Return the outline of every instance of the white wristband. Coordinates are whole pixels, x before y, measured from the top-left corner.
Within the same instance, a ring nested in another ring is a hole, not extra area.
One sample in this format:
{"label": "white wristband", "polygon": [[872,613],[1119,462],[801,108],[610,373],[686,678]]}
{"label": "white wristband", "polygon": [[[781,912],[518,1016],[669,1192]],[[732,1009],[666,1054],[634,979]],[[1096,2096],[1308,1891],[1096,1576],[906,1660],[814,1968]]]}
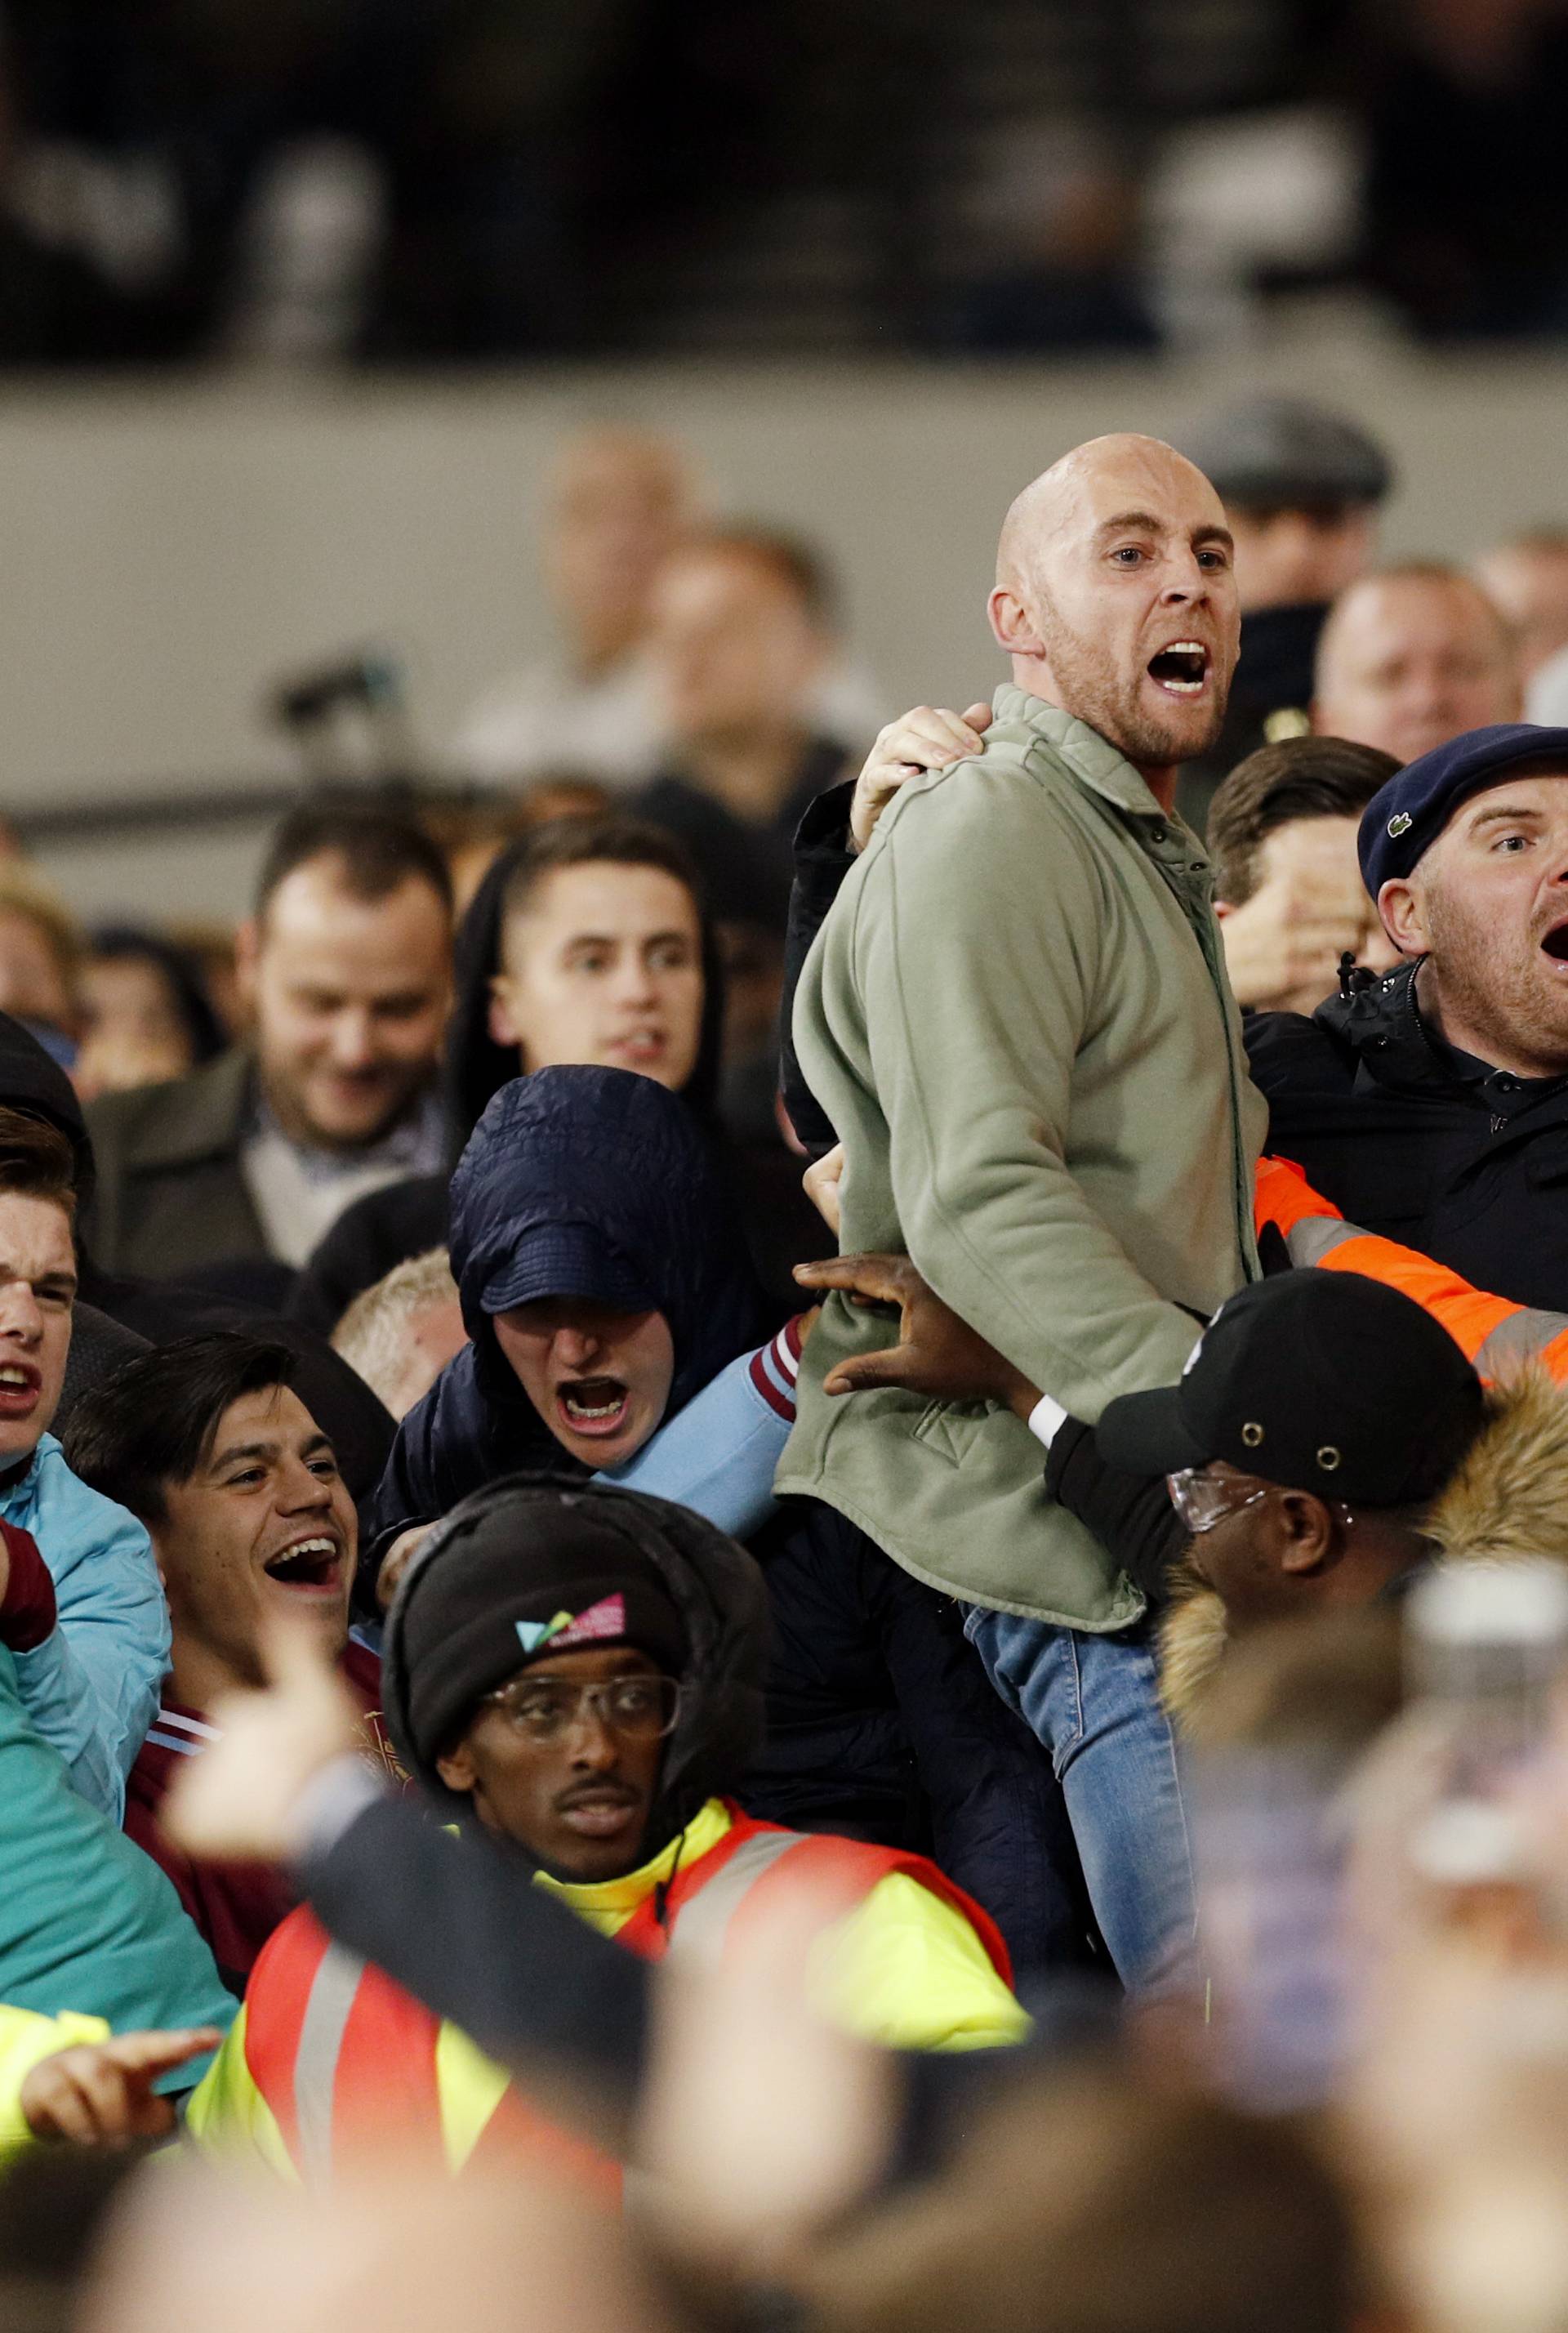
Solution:
{"label": "white wristband", "polygon": [[1028,1418],[1028,1430],[1047,1449],[1050,1447],[1056,1435],[1069,1413],[1048,1395],[1042,1395]]}

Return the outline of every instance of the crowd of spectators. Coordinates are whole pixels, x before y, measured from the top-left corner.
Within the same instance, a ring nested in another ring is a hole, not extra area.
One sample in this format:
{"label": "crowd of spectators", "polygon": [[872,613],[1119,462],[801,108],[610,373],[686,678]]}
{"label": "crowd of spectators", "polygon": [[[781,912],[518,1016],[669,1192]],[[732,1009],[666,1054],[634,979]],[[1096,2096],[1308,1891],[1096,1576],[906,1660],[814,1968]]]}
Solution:
{"label": "crowd of spectators", "polygon": [[1200,348],[1245,338],[1282,295],[1324,292],[1426,341],[1561,337],[1568,325],[1563,197],[1549,156],[1568,72],[1563,0],[1238,0],[1177,9],[1149,0],[972,0],[965,10],[859,0],[826,13],[802,0],[762,0],[739,12],[709,0],[610,0],[541,14],[488,0],[282,0],[263,15],[235,0],[12,0],[0,62],[6,135],[0,169],[0,360],[88,365],[240,358],[287,362],[441,363],[608,351],[908,350],[990,354]]}
{"label": "crowd of spectators", "polygon": [[1008,673],[989,705],[915,706],[883,725],[810,544],[705,513],[680,447],[642,431],[590,430],[560,450],[542,545],[559,637],[466,715],[450,756],[471,784],[311,785],[272,834],[241,928],[83,926],[24,856],[0,859],[0,2322],[44,2328],[470,2322],[591,2328],[1031,2327],[1054,2333],[1557,2333],[1568,2319],[1562,2155],[1568,1880],[1568,729],[1549,717],[1568,648],[1565,536],[1544,521],[1475,562],[1379,562],[1392,463],[1352,418],[1269,397],[1203,417],[1181,449],[1131,434],[1094,439],[1022,488],[1002,523],[989,620]]}

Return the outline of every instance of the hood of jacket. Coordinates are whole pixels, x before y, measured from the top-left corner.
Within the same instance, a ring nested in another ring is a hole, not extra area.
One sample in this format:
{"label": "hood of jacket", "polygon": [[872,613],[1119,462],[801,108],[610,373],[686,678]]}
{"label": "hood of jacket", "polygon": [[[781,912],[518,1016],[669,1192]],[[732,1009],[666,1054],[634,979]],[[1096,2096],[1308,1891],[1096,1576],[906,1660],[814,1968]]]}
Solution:
{"label": "hood of jacket", "polygon": [[[530,847],[526,837],[502,852],[489,869],[459,923],[454,951],[454,1002],[446,1041],[443,1085],[454,1137],[454,1154],[463,1147],[495,1092],[520,1074],[519,1049],[498,1044],[489,1034],[491,981],[500,968],[503,897],[512,875]],[[724,994],[722,965],[713,926],[700,897],[704,1003],[697,1060],[682,1094],[704,1122],[714,1116],[718,1091]]]}
{"label": "hood of jacket", "polygon": [[384,1629],[382,1681],[384,1714],[399,1758],[424,1788],[449,1807],[468,1804],[447,1791],[436,1770],[416,1755],[408,1717],[408,1673],[405,1649],[406,1616],[438,1563],[460,1559],[465,1531],[493,1504],[521,1493],[608,1502],[616,1522],[660,1575],[682,1621],[690,1653],[682,1678],[681,1710],[662,1764],[646,1848],[653,1855],[690,1821],[710,1796],[731,1794],[761,1745],[764,1723],[763,1686],[770,1637],[768,1599],[760,1566],[744,1549],[694,1512],[652,1495],[532,1472],[502,1478],[468,1497],[425,1539],[403,1578]]}
{"label": "hood of jacket", "polygon": [[[1431,1503],[1422,1526],[1440,1563],[1547,1559],[1568,1563],[1563,1519],[1568,1513],[1568,1388],[1534,1365],[1487,1387],[1486,1422],[1458,1470]],[[1223,1602],[1213,1590],[1190,1579],[1173,1597],[1162,1626],[1160,1659],[1162,1699],[1179,1728],[1190,1723],[1229,1640]]]}
{"label": "hood of jacket", "polygon": [[650,1293],[670,1326],[674,1368],[664,1417],[671,1418],[730,1361],[761,1339],[768,1323],[730,1188],[703,1129],[684,1100],[633,1070],[569,1066],[550,1068],[509,1082],[489,1102],[452,1178],[449,1253],[471,1344],[467,1373],[486,1406],[506,1411],[523,1439],[511,1445],[525,1463],[559,1464],[565,1455],[501,1354],[482,1298],[526,1238],[544,1227],[589,1230],[625,1272]]}
{"label": "hood of jacket", "polygon": [[53,1061],[35,1036],[14,1016],[0,1013],[0,1107],[14,1108],[43,1118],[56,1127],[71,1141],[75,1159],[78,1204],[84,1210],[91,1197],[95,1181],[94,1158],[81,1108],[67,1072]]}

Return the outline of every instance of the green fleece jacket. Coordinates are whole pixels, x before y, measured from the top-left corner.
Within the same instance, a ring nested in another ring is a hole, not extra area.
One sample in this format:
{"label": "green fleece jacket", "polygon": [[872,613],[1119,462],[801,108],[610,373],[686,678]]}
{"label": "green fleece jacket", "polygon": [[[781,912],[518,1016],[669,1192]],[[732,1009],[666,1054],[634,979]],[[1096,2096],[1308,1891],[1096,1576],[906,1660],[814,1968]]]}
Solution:
{"label": "green fleece jacket", "polygon": [[[802,1070],[846,1145],[842,1248],[905,1251],[938,1293],[1043,1391],[1090,1422],[1114,1395],[1171,1383],[1181,1374],[1203,1320],[1257,1270],[1252,1184],[1267,1112],[1247,1078],[1238,1013],[1225,976],[1208,861],[1190,830],[1164,814],[1132,765],[1087,725],[1014,686],[1001,687],[982,755],[904,786],[842,888],[809,955],[797,994],[793,1031]],[[890,1388],[829,1401],[821,1382],[839,1359],[893,1341],[888,1319],[831,1295],[805,1350],[796,1425],[777,1475],[779,1492],[819,1496],[860,1525],[915,1576],[976,1603],[1101,1632],[1137,1620],[1144,1599],[1078,1522],[1045,1498],[1041,1447],[1009,1411],[933,1403]]]}

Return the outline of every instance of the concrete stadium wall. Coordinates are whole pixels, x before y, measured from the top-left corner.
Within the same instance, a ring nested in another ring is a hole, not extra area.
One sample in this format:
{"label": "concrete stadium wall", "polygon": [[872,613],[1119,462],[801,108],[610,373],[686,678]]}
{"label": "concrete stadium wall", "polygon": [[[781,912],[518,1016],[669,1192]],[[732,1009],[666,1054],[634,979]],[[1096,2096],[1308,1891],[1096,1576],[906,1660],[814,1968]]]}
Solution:
{"label": "concrete stadium wall", "polygon": [[[1126,426],[1168,432],[1210,397],[1266,380],[1350,405],[1391,443],[1402,474],[1385,533],[1389,550],[1468,555],[1502,530],[1530,520],[1568,518],[1568,360],[1433,361],[1378,350],[1322,355],[1308,345],[1238,374],[1149,368],[636,372],[412,384],[198,382],[173,385],[14,386],[0,393],[0,807],[100,802],[157,785],[200,791],[285,773],[289,764],[256,713],[263,689],[279,673],[365,642],[386,642],[406,657],[420,731],[438,746],[477,690],[537,648],[546,623],[531,545],[543,467],[561,430],[589,418],[643,418],[679,431],[709,475],[715,507],[788,524],[819,539],[842,568],[852,634],[894,706],[923,697],[960,702],[988,692],[999,669],[982,618],[997,522],[1015,488],[1080,437]],[[257,848],[256,834],[183,825],[152,842],[52,847],[45,859],[83,910],[227,912],[242,906]]]}

